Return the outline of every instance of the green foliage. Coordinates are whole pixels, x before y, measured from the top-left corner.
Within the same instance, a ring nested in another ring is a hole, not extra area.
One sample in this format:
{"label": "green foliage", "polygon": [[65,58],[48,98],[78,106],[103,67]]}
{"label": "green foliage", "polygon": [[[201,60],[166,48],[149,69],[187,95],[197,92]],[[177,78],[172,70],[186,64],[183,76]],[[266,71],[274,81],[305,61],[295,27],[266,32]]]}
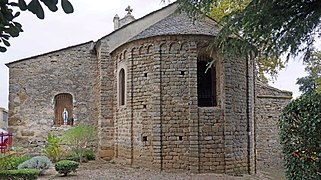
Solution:
{"label": "green foliage", "polygon": [[32,180],[36,180],[39,175],[40,175],[40,171],[36,169],[21,169],[19,170],[0,170],[0,180]]}
{"label": "green foliage", "polygon": [[[232,12],[227,16],[224,17],[219,23],[223,25],[218,38],[224,47],[229,44],[226,41],[230,35],[242,34],[242,39],[255,46],[261,48],[262,55],[269,57],[274,56],[278,57],[283,53],[288,53],[296,55],[298,52],[311,50],[312,43],[314,42],[314,33],[318,31],[321,12],[319,6],[320,2],[316,1],[270,1],[252,0],[244,9]],[[178,0],[182,8],[191,14],[196,14],[198,10],[205,14],[211,11],[211,5],[221,1],[215,0],[202,0],[198,1],[182,0]],[[243,2],[243,0],[233,0],[230,2]],[[247,45],[241,46],[237,45],[241,49]]]}
{"label": "green foliage", "polygon": [[3,156],[5,157],[0,157],[0,170],[13,170],[18,169],[18,165],[30,159],[29,157],[23,156],[17,157],[11,156],[13,157],[9,156]]}
{"label": "green foliage", "polygon": [[313,51],[307,58],[305,62],[306,68],[305,66],[305,70],[308,74],[308,76],[300,78],[297,79],[297,83],[296,84],[300,85],[299,90],[305,94],[309,94],[315,91],[320,92],[321,92],[321,51]]}
{"label": "green foliage", "polygon": [[[307,57],[313,49],[313,44],[316,36],[320,29],[321,11],[319,7],[320,1],[273,1],[251,0],[250,2],[243,0],[233,0],[225,2],[232,6],[235,4],[249,4],[239,9],[228,8],[233,10],[227,10],[227,15],[223,16],[218,23],[220,31],[213,41],[213,46],[219,47],[223,55],[229,58],[231,56],[239,56],[262,59],[280,59],[281,55],[286,55],[287,61],[291,55],[295,56],[299,53],[303,52]],[[188,0],[178,0],[179,4],[179,9],[186,12],[193,17],[198,17],[211,14],[215,6],[226,1],[216,0],[200,0],[196,1]]]}
{"label": "green foliage", "polygon": [[283,111],[279,121],[280,131],[280,138],[283,148],[284,162],[285,160],[286,177],[289,179],[299,180],[300,179],[321,179],[321,159],[321,107],[321,93],[311,93],[311,94],[303,96],[291,102]]}
{"label": "green foliage", "polygon": [[88,161],[95,160],[95,152],[91,149],[86,149],[84,153],[84,159],[85,157]]}
{"label": "green foliage", "polygon": [[82,161],[83,156],[84,158],[85,149],[86,151],[89,141],[90,143],[94,136],[94,129],[92,126],[86,125],[77,125],[66,131],[63,135],[63,143],[64,141],[79,158],[80,160],[81,163]]}
{"label": "green foliage", "polygon": [[[22,11],[28,10],[29,11],[36,15],[39,19],[44,19],[44,11],[40,2],[41,2],[46,6],[47,6],[50,11],[54,12],[58,10],[58,9],[57,5],[59,0],[39,0],[31,0],[28,4],[23,0],[19,0],[17,4],[17,2],[10,2],[7,0],[0,0],[0,43],[5,45],[0,45],[0,52],[4,52],[6,51],[6,47],[10,47],[9,38],[19,37],[20,32],[23,32],[21,24],[15,21],[15,17],[16,19],[20,14],[20,12],[13,11],[13,8],[18,8]],[[71,4],[68,0],[61,0],[61,6],[65,13],[71,13],[73,12],[73,8]]]}
{"label": "green foliage", "polygon": [[[285,68],[285,64],[282,60],[275,57],[258,57],[256,62],[257,72],[257,79],[264,83],[268,83],[269,80],[275,80],[278,74],[278,72],[284,68]],[[271,77],[271,79],[268,79],[266,75],[272,76]]]}
{"label": "green foliage", "polygon": [[219,21],[224,17],[228,15],[233,12],[240,11],[244,10],[251,0],[236,1],[226,0],[221,0],[219,1],[213,1],[213,3],[211,9],[210,16],[216,20]]}
{"label": "green foliage", "polygon": [[[82,159],[82,162],[86,162],[88,161],[95,160],[95,154],[93,150],[91,149],[85,149],[84,152]],[[66,160],[70,160],[78,162],[80,162],[80,158],[79,155],[76,154],[76,153],[73,153],[69,154],[66,158]]]}
{"label": "green foliage", "polygon": [[48,133],[47,142],[44,149],[44,152],[49,159],[54,162],[55,162],[59,161],[62,157],[63,155],[63,151],[60,145],[61,140],[56,136],[51,133]]}
{"label": "green foliage", "polygon": [[[76,161],[76,162],[80,162],[80,158],[77,154],[73,153],[71,154],[65,158],[65,160]],[[82,160],[82,162],[86,162],[88,160],[83,157]]]}
{"label": "green foliage", "polygon": [[309,76],[302,77],[297,79],[297,80],[296,84],[300,86],[299,88],[299,92],[300,91],[304,94],[309,94],[315,91],[316,89],[316,84],[315,80],[316,80],[314,76],[308,75]]}
{"label": "green foliage", "polygon": [[[278,72],[284,68],[285,68],[284,62],[281,61],[281,59],[274,57],[258,57],[256,62],[257,72],[257,77],[261,82],[268,83],[269,80],[266,75],[269,75],[272,79],[272,80],[277,77]],[[220,21],[226,16],[228,16],[232,13],[234,13],[238,11],[243,11],[248,5],[251,1],[251,0],[234,1],[228,0],[221,0],[219,1],[213,1],[212,7],[211,8],[210,17],[214,18],[215,20]]]}
{"label": "green foliage", "polygon": [[67,176],[70,172],[75,172],[79,167],[79,163],[74,161],[67,160],[63,160],[58,162],[55,164],[55,170],[59,173],[65,175],[63,176]]}
{"label": "green foliage", "polygon": [[52,164],[50,160],[45,156],[36,156],[22,163],[18,166],[18,169],[37,169],[41,171],[42,173],[45,170],[50,168]]}

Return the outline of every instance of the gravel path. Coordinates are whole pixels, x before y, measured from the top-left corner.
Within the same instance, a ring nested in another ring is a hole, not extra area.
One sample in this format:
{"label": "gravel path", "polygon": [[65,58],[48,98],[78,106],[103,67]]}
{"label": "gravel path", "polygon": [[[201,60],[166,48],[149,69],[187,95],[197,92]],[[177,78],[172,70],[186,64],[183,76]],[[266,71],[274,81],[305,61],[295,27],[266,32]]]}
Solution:
{"label": "gravel path", "polygon": [[57,173],[54,168],[47,170],[44,175],[37,178],[40,180],[56,179],[79,180],[217,180],[251,180],[251,179],[255,180],[274,179],[265,173],[259,173],[255,175],[245,175],[242,177],[237,177],[220,174],[209,173],[203,174],[179,173],[162,172],[156,171],[150,169],[142,168],[133,168],[126,166],[103,161],[93,161],[82,164],[77,172],[69,175],[67,177],[63,177],[58,174]]}

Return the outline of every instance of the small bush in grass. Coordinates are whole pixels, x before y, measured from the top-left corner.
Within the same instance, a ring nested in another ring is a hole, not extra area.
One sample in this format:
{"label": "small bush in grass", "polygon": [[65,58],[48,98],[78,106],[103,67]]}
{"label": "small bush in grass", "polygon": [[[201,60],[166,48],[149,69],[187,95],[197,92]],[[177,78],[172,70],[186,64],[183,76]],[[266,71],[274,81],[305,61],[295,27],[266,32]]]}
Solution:
{"label": "small bush in grass", "polygon": [[0,180],[32,180],[36,180],[40,173],[40,170],[36,169],[22,169],[18,170],[0,170]]}
{"label": "small bush in grass", "polygon": [[23,156],[16,157],[14,156],[2,156],[4,157],[0,157],[0,170],[13,170],[18,169],[18,165],[30,159],[29,157]]}
{"label": "small bush in grass", "polygon": [[88,160],[88,161],[95,160],[95,154],[93,150],[91,149],[87,149],[86,151],[85,149],[84,158]]}
{"label": "small bush in grass", "polygon": [[45,156],[36,156],[32,158],[31,159],[26,161],[22,163],[18,166],[18,169],[37,169],[41,171],[41,173],[45,170],[50,168],[50,167],[52,164],[50,160]]}
{"label": "small bush in grass", "polygon": [[67,176],[70,172],[76,172],[77,168],[79,167],[79,163],[75,161],[65,160],[64,160],[57,162],[55,165],[55,170],[59,173],[65,175],[63,176]]}

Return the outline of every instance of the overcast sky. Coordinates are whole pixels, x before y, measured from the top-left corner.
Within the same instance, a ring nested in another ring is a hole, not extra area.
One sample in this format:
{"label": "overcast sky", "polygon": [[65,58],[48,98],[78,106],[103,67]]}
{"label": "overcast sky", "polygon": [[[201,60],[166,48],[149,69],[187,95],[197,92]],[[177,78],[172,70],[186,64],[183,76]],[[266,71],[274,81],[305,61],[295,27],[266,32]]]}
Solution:
{"label": "overcast sky", "polygon": [[[8,68],[5,65],[5,63],[36,55],[74,45],[92,40],[96,41],[99,38],[112,32],[113,28],[113,17],[117,14],[122,18],[126,14],[125,9],[129,4],[133,9],[133,14],[136,19],[141,17],[166,5],[169,2],[164,3],[160,0],[74,0],[70,0],[74,7],[74,13],[65,15],[59,5],[59,11],[54,13],[45,10],[45,20],[39,20],[36,16],[29,12],[23,12],[17,20],[22,24],[24,32],[18,37],[10,40],[11,45],[6,53],[0,53],[0,107],[8,108],[9,76]],[[281,71],[278,80],[272,86],[286,90],[293,91],[295,97],[299,95],[298,88],[295,84],[296,78],[304,76],[304,71],[300,61],[291,61],[286,71]]]}

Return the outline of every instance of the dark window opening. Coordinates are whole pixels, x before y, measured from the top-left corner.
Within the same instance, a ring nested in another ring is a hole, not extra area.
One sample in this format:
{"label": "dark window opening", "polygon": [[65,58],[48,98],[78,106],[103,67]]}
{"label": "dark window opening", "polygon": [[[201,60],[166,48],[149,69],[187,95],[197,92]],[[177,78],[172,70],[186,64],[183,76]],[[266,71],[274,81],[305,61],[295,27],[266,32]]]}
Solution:
{"label": "dark window opening", "polygon": [[185,75],[185,71],[181,71],[180,75]]}
{"label": "dark window opening", "polygon": [[55,96],[54,100],[55,104],[55,114],[54,125],[63,125],[64,123],[64,119],[63,115],[64,113],[64,109],[66,109],[68,115],[67,116],[67,125],[73,125],[72,119],[73,117],[73,99],[71,94],[66,93],[62,93]]}
{"label": "dark window opening", "polygon": [[120,105],[125,105],[125,73],[124,69],[121,69],[119,73],[119,101]]}
{"label": "dark window opening", "polygon": [[210,107],[215,106],[217,105],[216,94],[216,72],[215,67],[211,67],[206,72],[207,67],[207,63],[211,60],[208,56],[200,56],[198,57],[197,68],[197,84],[198,102],[198,106],[201,107]]}
{"label": "dark window opening", "polygon": [[181,136],[179,136],[179,141],[182,141],[183,139],[183,137]]}
{"label": "dark window opening", "polygon": [[147,77],[147,73],[144,73],[144,77]]}
{"label": "dark window opening", "polygon": [[143,140],[142,138],[143,142],[145,142],[147,141],[147,136],[143,136]]}

